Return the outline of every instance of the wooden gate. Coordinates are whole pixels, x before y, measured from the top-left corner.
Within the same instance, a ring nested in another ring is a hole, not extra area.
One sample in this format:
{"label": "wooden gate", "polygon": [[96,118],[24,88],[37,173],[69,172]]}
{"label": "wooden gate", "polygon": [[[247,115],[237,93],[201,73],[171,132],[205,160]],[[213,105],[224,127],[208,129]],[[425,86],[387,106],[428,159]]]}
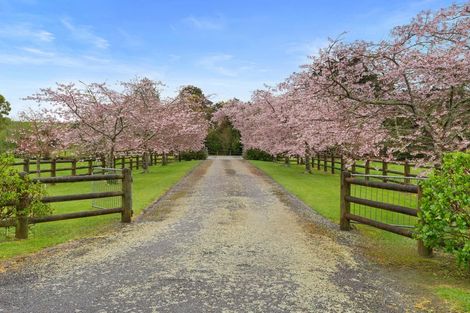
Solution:
{"label": "wooden gate", "polygon": [[[351,229],[351,223],[354,222],[367,225],[403,236],[414,238],[414,227],[419,221],[418,214],[421,195],[420,187],[416,184],[411,184],[411,180],[417,180],[420,178],[403,176],[397,177],[386,176],[387,179],[402,179],[404,183],[390,182],[383,182],[384,177],[378,175],[352,174],[343,170],[341,177],[341,198],[340,229],[347,231]],[[428,256],[432,254],[432,250],[425,247],[420,239],[418,241],[418,253],[423,256]]]}

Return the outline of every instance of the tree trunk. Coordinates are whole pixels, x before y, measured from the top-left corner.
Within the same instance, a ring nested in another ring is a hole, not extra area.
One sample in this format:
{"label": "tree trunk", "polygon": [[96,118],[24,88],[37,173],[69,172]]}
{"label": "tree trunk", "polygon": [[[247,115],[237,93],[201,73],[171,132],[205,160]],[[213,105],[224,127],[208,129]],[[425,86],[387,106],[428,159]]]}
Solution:
{"label": "tree trunk", "polygon": [[166,166],[168,162],[167,161],[167,154],[164,152],[163,151],[162,158],[162,166]]}
{"label": "tree trunk", "polygon": [[290,166],[290,160],[289,156],[286,156],[284,160],[284,165],[286,166]]}
{"label": "tree trunk", "polygon": [[148,173],[149,171],[149,155],[148,151],[144,151],[143,153],[142,160],[142,165],[143,173]]}
{"label": "tree trunk", "polygon": [[41,158],[42,157],[38,156],[36,158],[36,165],[37,177],[41,177],[41,172],[40,170],[41,164],[40,160],[41,162]]}
{"label": "tree trunk", "polygon": [[311,169],[311,165],[309,159],[310,161],[310,152],[308,148],[306,148],[305,153],[305,169],[306,173],[312,174],[310,173],[312,173]]}
{"label": "tree trunk", "polygon": [[109,168],[114,168],[115,166],[115,159],[114,149],[112,149],[108,154],[106,160],[106,167]]}

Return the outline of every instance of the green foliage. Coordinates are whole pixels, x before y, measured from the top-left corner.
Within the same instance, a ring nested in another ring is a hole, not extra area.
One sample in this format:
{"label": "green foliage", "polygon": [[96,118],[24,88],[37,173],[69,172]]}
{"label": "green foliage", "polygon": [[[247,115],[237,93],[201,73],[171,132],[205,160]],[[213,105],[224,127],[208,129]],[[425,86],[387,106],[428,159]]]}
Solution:
{"label": "green foliage", "polygon": [[20,173],[13,167],[11,165],[14,161],[13,157],[6,154],[0,154],[0,219],[15,217],[17,213],[16,210],[16,205],[8,205],[11,204],[16,204],[22,202],[26,204],[26,211],[20,213],[29,216],[41,216],[50,213],[50,207],[40,201],[44,195],[45,191],[41,185],[32,181],[28,176],[21,177]]}
{"label": "green foliage", "polygon": [[207,152],[204,148],[203,150],[197,151],[189,151],[183,152],[180,154],[181,160],[187,161],[194,160],[204,160],[208,158]]}
{"label": "green foliage", "polygon": [[216,155],[240,155],[242,151],[242,146],[240,140],[240,134],[232,125],[228,119],[226,119],[221,122],[215,127],[209,130],[208,136],[206,138],[206,145],[209,154]]}
{"label": "green foliage", "polygon": [[15,134],[18,130],[22,128],[26,129],[31,126],[26,122],[15,121],[5,117],[2,118],[0,118],[0,153],[11,152],[15,148],[15,144],[13,143],[12,138],[14,138]]}
{"label": "green foliage", "polygon": [[273,161],[274,159],[274,157],[268,153],[259,149],[249,149],[244,152],[244,158],[250,160]]}
{"label": "green foliage", "polygon": [[195,111],[204,113],[206,120],[209,122],[211,118],[214,111],[214,107],[212,106],[212,102],[205,96],[202,90],[198,87],[192,85],[188,85],[181,88],[180,91],[179,96],[185,98],[190,104],[191,109]]}
{"label": "green foliage", "polygon": [[10,113],[11,109],[10,103],[3,97],[5,96],[0,95],[0,118],[2,118],[6,116]]}
{"label": "green foliage", "polygon": [[457,258],[458,262],[468,268],[470,264],[470,153],[458,152],[446,154],[444,157],[442,169],[435,172],[429,179],[422,182],[421,185],[423,192],[420,217],[423,223],[417,227],[418,232],[417,237],[423,240],[426,246],[431,247],[443,247],[445,251],[454,254]]}

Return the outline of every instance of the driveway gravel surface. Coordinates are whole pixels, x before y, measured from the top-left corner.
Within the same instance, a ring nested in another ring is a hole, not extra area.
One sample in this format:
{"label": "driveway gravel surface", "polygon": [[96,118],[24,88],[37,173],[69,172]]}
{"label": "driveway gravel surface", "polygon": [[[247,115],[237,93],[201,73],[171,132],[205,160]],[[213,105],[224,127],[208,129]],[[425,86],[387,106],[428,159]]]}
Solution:
{"label": "driveway gravel surface", "polygon": [[117,230],[99,237],[80,240],[47,250],[25,260],[23,265],[0,274],[0,312],[256,312],[414,312],[416,300],[409,289],[394,279],[392,274],[368,262],[351,248],[354,235],[337,231],[338,227],[318,215],[246,161],[235,158],[213,158],[203,162],[161,199],[152,205],[130,225],[123,225]]}

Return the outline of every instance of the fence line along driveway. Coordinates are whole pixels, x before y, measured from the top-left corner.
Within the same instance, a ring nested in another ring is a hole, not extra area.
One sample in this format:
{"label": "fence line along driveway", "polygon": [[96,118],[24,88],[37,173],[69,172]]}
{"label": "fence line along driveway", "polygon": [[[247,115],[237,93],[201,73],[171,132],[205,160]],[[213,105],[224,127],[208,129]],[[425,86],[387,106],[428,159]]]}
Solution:
{"label": "fence line along driveway", "polygon": [[21,269],[0,274],[0,312],[394,312],[415,311],[414,298],[406,287],[358,256],[346,244],[349,234],[339,233],[337,226],[312,213],[268,178],[245,161],[233,158],[225,159],[218,157],[204,162],[162,199],[155,204],[134,224],[125,226],[118,232],[93,239],[77,241],[50,252],[43,252],[44,257],[31,260]]}

